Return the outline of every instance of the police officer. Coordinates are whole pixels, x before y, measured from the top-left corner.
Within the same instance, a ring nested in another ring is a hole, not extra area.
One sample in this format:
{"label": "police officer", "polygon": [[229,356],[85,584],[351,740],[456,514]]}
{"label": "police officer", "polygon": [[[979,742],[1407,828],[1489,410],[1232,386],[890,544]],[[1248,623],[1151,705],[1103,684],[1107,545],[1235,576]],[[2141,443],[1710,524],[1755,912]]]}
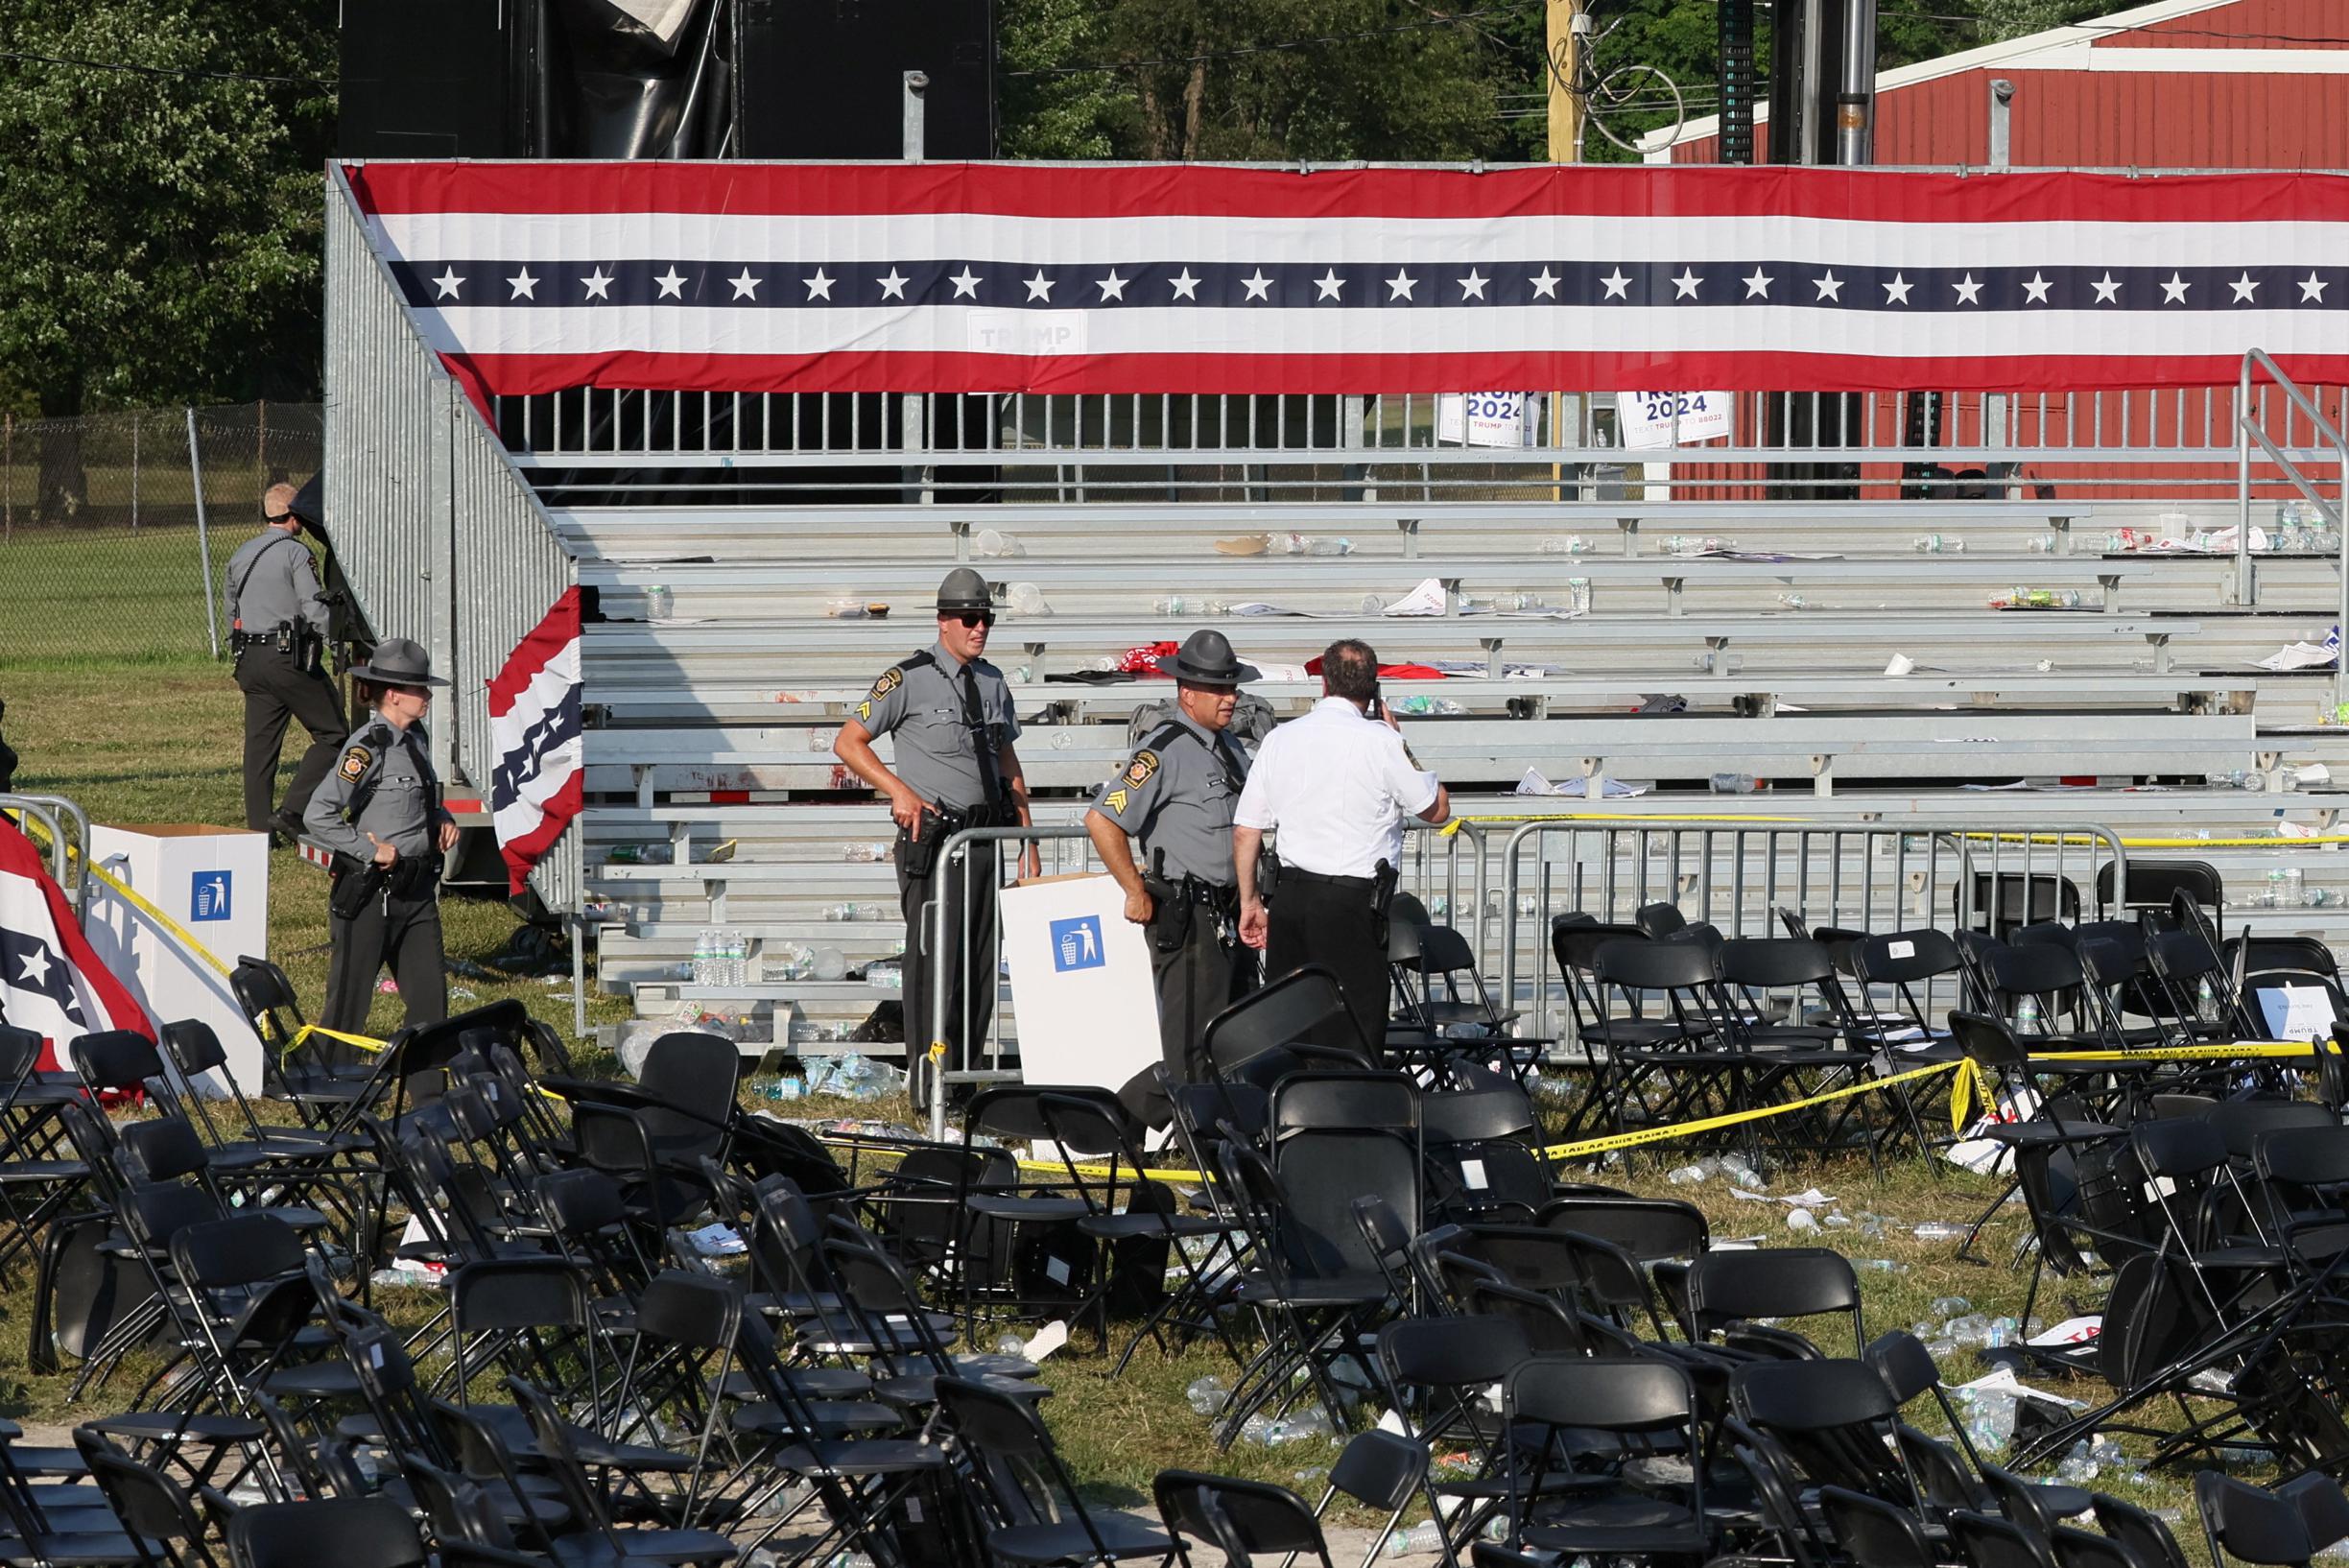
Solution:
{"label": "police officer", "polygon": [[378,974],[390,964],[411,1026],[441,1022],[446,1016],[446,985],[437,892],[444,854],[455,845],[457,831],[429,759],[424,719],[433,690],[448,683],[431,675],[427,655],[414,640],[391,637],[378,645],[369,660],[349,672],[374,713],[353,735],[330,775],[311,798],[302,823],[309,837],[333,850],[328,995],[320,1022],[326,1028],[355,1033],[364,1030]]}
{"label": "police officer", "polygon": [[[1269,981],[1311,963],[1335,971],[1349,1011],[1373,1049],[1384,1045],[1388,1009],[1386,914],[1401,863],[1404,816],[1440,824],[1449,817],[1448,794],[1434,773],[1420,770],[1379,700],[1377,656],[1367,644],[1348,638],[1330,645],[1321,658],[1325,695],[1310,713],[1276,729],[1262,746],[1235,815],[1234,844],[1244,941],[1266,950]],[[1280,865],[1275,894],[1269,911],[1256,876],[1264,832],[1277,828]],[[1317,1044],[1351,1045],[1344,1032],[1317,1031]]]}
{"label": "police officer", "polygon": [[[1257,678],[1259,671],[1240,662],[1222,632],[1204,629],[1193,634],[1176,654],[1157,661],[1157,670],[1177,681],[1174,715],[1145,737],[1128,761],[1097,791],[1084,823],[1102,862],[1126,892],[1126,919],[1148,927],[1152,948],[1163,1063],[1173,1083],[1197,1078],[1193,1059],[1207,1021],[1253,986],[1256,956],[1238,941],[1239,899],[1230,827],[1250,762],[1236,741],[1225,733],[1236,708],[1239,684]],[[1166,1124],[1170,1107],[1147,1069],[1120,1092],[1130,1109],[1153,1127]],[[1144,865],[1138,867],[1127,835],[1139,839]]]}
{"label": "police officer", "polygon": [[[307,805],[350,728],[333,684],[320,663],[328,633],[328,613],[309,549],[302,543],[303,518],[294,511],[297,491],[289,484],[270,486],[263,498],[263,531],[233,553],[224,577],[224,600],[237,683],[245,695],[244,788],[248,828],[295,837],[299,831]],[[272,803],[282,741],[290,718],[298,718],[312,737],[280,809],[273,815]]]}
{"label": "police officer", "polygon": [[[1000,878],[993,847],[978,846],[961,866],[948,867],[941,852],[946,840],[966,828],[1029,824],[1028,786],[1013,746],[1021,730],[1002,673],[983,656],[995,614],[986,581],[970,568],[957,568],[944,578],[937,595],[937,641],[884,672],[835,740],[835,753],[861,779],[887,797],[897,827],[896,865],[907,933],[902,990],[911,1084],[918,1104],[929,1099],[928,1054],[934,989],[946,996],[945,1062],[948,1072],[963,1068],[969,1044],[984,1038],[995,1001],[995,888]],[[925,952],[924,905],[943,902],[946,935],[943,952]],[[876,737],[894,734],[894,768],[883,764],[871,746]],[[1021,854],[1022,874],[1035,874],[1038,855],[1032,842]]]}

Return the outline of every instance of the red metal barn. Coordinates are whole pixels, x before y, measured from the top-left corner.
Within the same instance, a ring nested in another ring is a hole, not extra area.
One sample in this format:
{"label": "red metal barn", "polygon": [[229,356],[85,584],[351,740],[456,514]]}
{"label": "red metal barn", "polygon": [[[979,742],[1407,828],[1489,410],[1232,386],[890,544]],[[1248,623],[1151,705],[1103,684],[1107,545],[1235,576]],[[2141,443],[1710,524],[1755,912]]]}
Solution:
{"label": "red metal barn", "polygon": [[[2010,83],[2008,162],[2015,167],[2200,170],[2349,169],[2349,0],[2161,0],[2106,16],[1886,71],[1879,80],[1875,159],[1885,166],[1984,167],[1990,156],[1991,82]],[[2233,389],[2040,398],[2020,388],[2006,415],[2012,437],[2026,445],[2191,445],[2230,440]],[[1674,142],[1663,131],[1641,144],[1649,162],[1713,162],[1718,157],[1718,120],[1691,120]],[[1973,444],[1981,435],[1981,398],[1952,398],[1944,443]],[[1900,440],[1890,399],[1878,398],[1871,435],[1880,441]],[[2214,471],[2212,487],[2171,492],[2176,499],[2232,492],[2232,474]],[[2068,466],[2049,478],[2083,481],[2111,475],[2100,465]],[[2322,401],[2338,419],[2342,394],[2326,388]],[[1768,148],[1767,108],[1756,128],[1757,151]]]}

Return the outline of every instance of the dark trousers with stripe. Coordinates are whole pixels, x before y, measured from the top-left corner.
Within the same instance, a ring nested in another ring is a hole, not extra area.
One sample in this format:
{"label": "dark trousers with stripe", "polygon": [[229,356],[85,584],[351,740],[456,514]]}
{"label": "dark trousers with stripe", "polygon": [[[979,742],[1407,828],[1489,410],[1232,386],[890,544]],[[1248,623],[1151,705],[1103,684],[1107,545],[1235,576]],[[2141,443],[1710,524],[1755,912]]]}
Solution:
{"label": "dark trousers with stripe", "polygon": [[240,649],[235,657],[234,677],[246,699],[244,736],[244,791],[248,829],[265,832],[271,829],[275,782],[284,737],[291,720],[298,720],[312,738],[284,798],[282,811],[298,820],[348,734],[348,725],[333,681],[322,672],[305,671],[293,656],[266,644]]}
{"label": "dark trousers with stripe", "polygon": [[[941,852],[926,877],[914,878],[899,865],[900,907],[906,922],[906,945],[901,973],[909,1083],[919,1105],[927,1105],[928,1052],[932,1039],[933,998],[940,986],[946,994],[944,1066],[949,1073],[966,1068],[972,1048],[985,1039],[998,990],[998,958],[995,939],[998,854],[992,843],[973,845],[965,861],[950,867]],[[925,906],[936,900],[945,904],[945,930],[941,951],[925,949],[932,939]]]}

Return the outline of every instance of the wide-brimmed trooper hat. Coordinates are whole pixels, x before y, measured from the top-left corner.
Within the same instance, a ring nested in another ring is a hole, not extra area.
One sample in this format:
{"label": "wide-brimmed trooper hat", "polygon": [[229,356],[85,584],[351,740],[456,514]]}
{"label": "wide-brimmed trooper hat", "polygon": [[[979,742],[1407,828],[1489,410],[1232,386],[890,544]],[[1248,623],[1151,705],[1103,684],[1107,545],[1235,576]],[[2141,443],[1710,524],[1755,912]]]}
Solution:
{"label": "wide-brimmed trooper hat", "polygon": [[378,643],[368,662],[352,667],[349,673],[352,677],[381,684],[436,687],[447,687],[449,682],[431,674],[428,655],[418,644],[411,639],[394,637]]}
{"label": "wide-brimmed trooper hat", "polygon": [[1201,630],[1190,635],[1176,654],[1156,660],[1156,670],[1180,681],[1210,686],[1231,686],[1258,679],[1261,674],[1256,668],[1240,662],[1226,635],[1215,630]]}

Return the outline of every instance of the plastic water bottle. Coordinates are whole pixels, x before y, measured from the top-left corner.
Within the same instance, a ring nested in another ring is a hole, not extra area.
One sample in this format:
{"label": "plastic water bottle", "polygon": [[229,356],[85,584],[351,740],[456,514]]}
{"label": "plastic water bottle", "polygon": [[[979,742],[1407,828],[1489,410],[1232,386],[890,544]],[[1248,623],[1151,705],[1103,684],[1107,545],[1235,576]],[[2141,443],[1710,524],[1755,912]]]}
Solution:
{"label": "plastic water bottle", "polygon": [[2046,555],[2054,553],[2057,541],[2053,534],[2041,534],[2033,535],[2027,540],[2025,547],[2028,553]]}
{"label": "plastic water bottle", "polygon": [[2037,996],[2027,994],[2018,1000],[2015,1010],[2014,1025],[2017,1034],[2041,1033],[2042,1011]]}
{"label": "plastic water bottle", "polygon": [[1591,548],[1587,541],[1579,535],[1552,536],[1543,538],[1537,549],[1542,554],[1575,555],[1588,553]]}
{"label": "plastic water bottle", "polygon": [[646,593],[646,602],[648,620],[669,620],[674,615],[674,598],[672,589],[665,584],[654,583],[648,586]]}
{"label": "plastic water bottle", "polygon": [[728,932],[726,985],[736,987],[744,986],[749,983],[749,942],[747,933],[738,929]]}
{"label": "plastic water bottle", "polygon": [[1153,602],[1153,612],[1162,617],[1178,617],[1190,612],[1191,603],[1178,595],[1160,597]]}
{"label": "plastic water bottle", "polygon": [[1227,1400],[1230,1391],[1224,1381],[1211,1373],[1194,1380],[1185,1390],[1186,1401],[1195,1413],[1203,1416],[1211,1416],[1220,1412]]}
{"label": "plastic water bottle", "polygon": [[1964,554],[1965,546],[1963,539],[1955,535],[1935,533],[1916,536],[1912,542],[1912,548],[1916,553],[1931,554]]}
{"label": "plastic water bottle", "polygon": [[1381,1549],[1381,1556],[1388,1557],[1438,1554],[1443,1550],[1443,1537],[1440,1523],[1431,1520],[1402,1531],[1390,1532]]}
{"label": "plastic water bottle", "polygon": [[712,978],[714,967],[714,934],[710,928],[704,927],[697,930],[692,967],[692,982],[697,986],[708,986],[714,983]]}

